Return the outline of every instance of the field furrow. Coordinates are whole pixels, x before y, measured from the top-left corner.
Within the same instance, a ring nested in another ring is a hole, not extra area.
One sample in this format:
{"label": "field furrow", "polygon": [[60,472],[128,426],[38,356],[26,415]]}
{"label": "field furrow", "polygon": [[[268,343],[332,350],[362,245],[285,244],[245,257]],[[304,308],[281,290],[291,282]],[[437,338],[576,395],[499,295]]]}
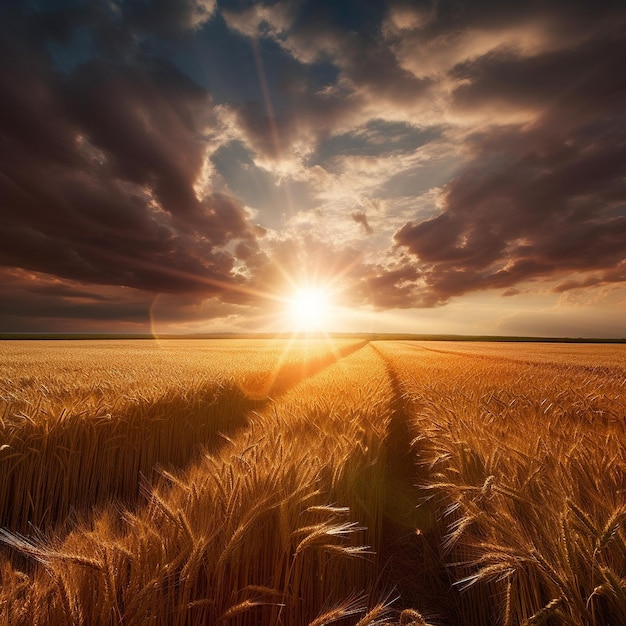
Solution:
{"label": "field furrow", "polygon": [[602,373],[602,371],[624,377],[626,373],[626,353],[621,344],[609,345],[604,344],[514,343],[460,342],[412,341],[399,343],[418,351],[430,351],[436,353],[486,359],[494,359],[500,362],[511,362],[539,367],[568,368],[578,368],[583,372]]}
{"label": "field furrow", "polygon": [[[166,474],[143,507],[120,518],[112,512],[99,516],[90,527],[78,528],[57,545],[21,543],[17,536],[5,537],[9,543],[47,564],[45,569],[37,569],[20,606],[4,604],[13,623],[21,623],[47,597],[47,623],[75,623],[80,614],[91,624],[106,624],[122,613],[126,624],[141,624],[149,614],[157,624],[228,623],[306,624],[344,614],[382,614],[386,585],[377,575],[388,492],[386,437],[393,408],[394,393],[381,360],[368,346],[307,379],[251,416],[247,428],[234,435],[225,447],[205,456],[197,465],[181,473]],[[22,584],[19,574],[4,573],[4,588]]]}
{"label": "field furrow", "polygon": [[[70,470],[79,470],[73,489],[103,483],[92,463],[98,457],[117,484],[116,471],[128,472],[129,489],[140,490],[136,458],[150,458],[151,480],[142,480],[142,498],[107,495],[96,509],[85,503],[81,514],[41,532],[0,530],[4,557],[0,558],[0,624],[181,626],[209,624],[299,626],[321,625],[520,626],[528,624],[595,626],[626,623],[626,417],[625,348],[613,345],[604,355],[595,347],[462,345],[377,341],[369,343],[344,342],[332,348],[322,343],[278,344],[200,344],[197,359],[205,359],[209,347],[227,375],[211,374],[201,381],[190,375],[199,365],[191,353],[167,355],[155,369],[164,378],[153,388],[135,370],[131,405],[140,407],[135,434],[125,413],[112,411],[106,426],[118,434],[98,456],[98,445],[76,438]],[[61,419],[50,419],[43,412],[5,418],[5,432],[15,437],[31,428],[42,434],[39,449],[2,485],[5,502],[40,499],[33,509],[40,516],[41,496],[33,487],[44,473],[38,461],[68,445],[54,438],[63,425],[75,424],[76,432],[94,427],[93,406],[109,397],[105,393],[83,414],[70,412]],[[168,450],[180,449],[184,459],[155,469],[157,441]],[[122,367],[106,381],[117,390],[128,371]],[[62,471],[50,476],[50,488],[64,486]],[[21,460],[3,443],[6,462]],[[131,440],[136,451],[122,456]],[[88,376],[73,389],[86,389]]]}
{"label": "field furrow", "polygon": [[[447,572],[454,592],[448,594],[451,614],[446,623],[481,625],[537,623],[622,624],[626,609],[620,590],[626,586],[625,514],[626,452],[625,385],[620,366],[608,368],[587,348],[587,365],[582,365],[584,351],[580,349],[578,362],[559,361],[559,349],[543,348],[542,363],[534,367],[511,357],[505,346],[500,360],[494,347],[472,347],[470,355],[457,350],[424,350],[422,345],[376,343],[402,389],[413,439],[414,460],[422,469],[421,487],[438,521],[422,538]],[[616,356],[623,359],[623,348]]]}

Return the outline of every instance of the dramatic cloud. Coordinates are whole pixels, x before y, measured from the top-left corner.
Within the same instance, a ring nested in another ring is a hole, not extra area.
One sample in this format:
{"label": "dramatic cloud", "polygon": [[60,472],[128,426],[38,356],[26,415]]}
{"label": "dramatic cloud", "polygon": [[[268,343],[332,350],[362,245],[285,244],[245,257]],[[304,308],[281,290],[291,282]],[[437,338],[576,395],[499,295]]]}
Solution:
{"label": "dramatic cloud", "polygon": [[90,286],[42,274],[16,269],[0,269],[0,326],[3,332],[35,332],[45,330],[52,332],[100,331],[117,332],[150,332],[149,321],[151,298],[143,293],[122,288]]}
{"label": "dramatic cloud", "polygon": [[166,36],[181,36],[187,31],[201,26],[210,19],[216,7],[216,0],[147,0],[131,0],[121,3],[121,10],[124,16],[132,26],[148,32]]}
{"label": "dramatic cloud", "polygon": [[0,114],[3,120],[0,143],[3,230],[0,234],[0,263],[90,283],[125,286],[152,292],[191,292],[213,296],[235,285],[233,270],[241,259],[227,249],[231,241],[245,243],[246,258],[258,252],[256,237],[261,232],[249,223],[246,212],[236,199],[217,193],[196,194],[194,186],[201,173],[205,158],[203,137],[211,123],[211,97],[166,60],[147,57],[136,51],[130,58],[91,58],[66,75],[55,68],[44,47],[33,44],[33,25],[22,18],[2,40],[3,57],[15,59],[0,74]]}
{"label": "dramatic cloud", "polygon": [[[330,283],[343,306],[379,311],[470,305],[485,297],[498,298],[509,309],[522,299],[551,297],[563,311],[566,296],[605,289],[621,290],[626,282],[626,91],[621,60],[626,57],[626,10],[621,2],[546,0],[542,3],[444,0],[365,2],[352,1],[124,0],[101,3],[23,1],[2,4],[0,12],[0,130],[0,269],[4,276],[0,321],[7,328],[68,329],[83,318],[91,330],[118,319],[123,328],[145,327],[158,307],[164,324],[191,331],[201,327],[254,328],[281,306],[281,297],[298,282]],[[601,305],[617,307],[616,298]]]}
{"label": "dramatic cloud", "polygon": [[439,301],[478,289],[509,287],[535,277],[561,276],[574,272],[610,272],[626,258],[626,185],[623,166],[626,161],[626,136],[623,113],[626,109],[626,93],[618,61],[626,52],[626,42],[619,29],[571,50],[545,53],[530,60],[505,53],[491,53],[457,67],[452,74],[467,81],[453,93],[452,105],[467,110],[488,110],[496,101],[512,106],[517,100],[538,111],[534,123],[508,127],[486,126],[465,140],[473,158],[462,173],[446,186],[443,212],[432,219],[405,224],[395,235],[396,243],[409,249],[424,269],[426,282]]}

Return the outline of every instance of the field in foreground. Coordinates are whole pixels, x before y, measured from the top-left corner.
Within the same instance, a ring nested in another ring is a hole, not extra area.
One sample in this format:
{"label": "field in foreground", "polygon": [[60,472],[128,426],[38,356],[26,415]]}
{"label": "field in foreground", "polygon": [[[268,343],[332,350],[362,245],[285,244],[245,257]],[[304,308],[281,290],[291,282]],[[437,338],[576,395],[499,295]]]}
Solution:
{"label": "field in foreground", "polygon": [[0,624],[255,624],[320,625],[327,624],[626,625],[626,345],[508,344],[245,340],[54,342],[3,342],[0,374]]}

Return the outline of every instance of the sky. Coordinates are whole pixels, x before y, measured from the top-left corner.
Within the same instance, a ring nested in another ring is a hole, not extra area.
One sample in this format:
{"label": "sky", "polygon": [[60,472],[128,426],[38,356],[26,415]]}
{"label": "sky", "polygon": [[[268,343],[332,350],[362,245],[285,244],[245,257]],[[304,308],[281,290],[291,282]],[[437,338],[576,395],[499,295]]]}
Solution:
{"label": "sky", "polygon": [[592,337],[626,337],[626,7],[622,1],[514,0],[308,0],[255,2],[243,0],[0,0],[0,332],[61,332],[182,333],[293,330],[304,310],[291,302],[302,289],[323,291],[327,303],[305,316],[323,330],[387,332]]}

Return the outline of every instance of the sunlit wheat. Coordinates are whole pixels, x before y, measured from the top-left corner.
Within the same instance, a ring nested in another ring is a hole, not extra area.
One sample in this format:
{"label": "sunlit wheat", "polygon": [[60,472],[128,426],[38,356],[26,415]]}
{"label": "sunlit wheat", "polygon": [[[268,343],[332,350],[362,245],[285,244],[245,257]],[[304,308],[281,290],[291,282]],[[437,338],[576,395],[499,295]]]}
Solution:
{"label": "sunlit wheat", "polygon": [[387,342],[299,343],[227,341],[123,345],[105,344],[74,353],[12,345],[3,360],[0,456],[0,511],[2,518],[0,565],[0,624],[250,625],[395,624],[417,625],[623,624],[626,613],[625,400],[626,351],[621,347],[509,346]]}

